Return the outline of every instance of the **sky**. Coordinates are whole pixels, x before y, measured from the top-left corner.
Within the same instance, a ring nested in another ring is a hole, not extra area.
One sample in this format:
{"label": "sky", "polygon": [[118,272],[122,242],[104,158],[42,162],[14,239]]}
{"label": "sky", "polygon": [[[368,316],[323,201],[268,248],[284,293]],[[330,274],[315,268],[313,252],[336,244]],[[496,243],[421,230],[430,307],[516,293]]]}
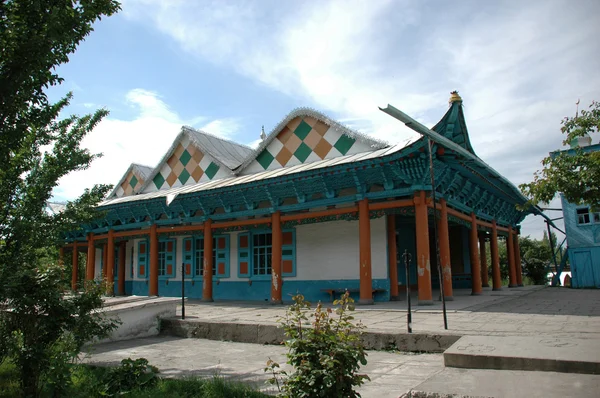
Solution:
{"label": "sky", "polygon": [[[462,98],[471,141],[477,155],[516,185],[530,180],[549,152],[562,147],[560,120],[575,113],[578,99],[583,107],[600,98],[600,4],[597,0],[465,1],[346,0],[342,1],[123,0],[121,12],[94,24],[94,31],[58,71],[66,82],[49,93],[54,100],[71,90],[75,96],[67,112],[82,115],[103,107],[111,112],[82,143],[94,153],[104,153],[89,169],[63,177],[54,192],[54,201],[72,200],[96,183],[117,184],[132,161],[155,167],[185,124],[254,147],[258,142],[262,125],[268,134],[293,108],[312,107],[354,129],[394,144],[416,134],[378,109],[390,103],[431,128],[446,113],[450,91],[458,90]],[[541,217],[528,216],[523,222],[522,234],[540,238],[545,227]],[[559,199],[549,205],[560,208]]]}

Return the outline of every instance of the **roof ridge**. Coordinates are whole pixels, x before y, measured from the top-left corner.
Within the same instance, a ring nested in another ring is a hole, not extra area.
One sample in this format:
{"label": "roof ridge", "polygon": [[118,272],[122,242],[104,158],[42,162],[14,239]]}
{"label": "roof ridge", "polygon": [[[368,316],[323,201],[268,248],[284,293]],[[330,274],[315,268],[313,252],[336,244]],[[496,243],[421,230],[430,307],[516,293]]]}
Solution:
{"label": "roof ridge", "polygon": [[154,168],[151,166],[145,165],[140,163],[132,162],[131,165],[135,166],[139,166],[149,168]]}
{"label": "roof ridge", "polygon": [[213,133],[210,133],[203,130],[197,129],[187,125],[183,125],[182,127],[183,129],[193,131],[191,132],[202,134],[215,139],[236,145],[252,150],[252,149],[249,145],[239,143],[232,140],[228,139],[218,136]]}

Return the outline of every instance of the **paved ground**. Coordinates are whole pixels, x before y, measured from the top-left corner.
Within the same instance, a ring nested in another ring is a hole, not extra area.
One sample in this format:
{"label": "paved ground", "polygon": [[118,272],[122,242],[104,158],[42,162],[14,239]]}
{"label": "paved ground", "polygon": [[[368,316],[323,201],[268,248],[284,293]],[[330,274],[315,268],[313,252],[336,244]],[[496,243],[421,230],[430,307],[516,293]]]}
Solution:
{"label": "paved ground", "polygon": [[[268,392],[275,392],[264,383],[271,376],[263,371],[267,360],[271,358],[281,364],[285,363],[285,347],[242,343],[222,342],[199,339],[185,339],[169,337],[154,337],[128,341],[102,344],[95,347],[91,357],[86,362],[104,365],[113,365],[125,358],[146,358],[166,376],[179,377],[194,375],[207,376],[220,375],[251,383]],[[364,398],[375,397],[382,398],[399,396],[443,370],[442,354],[420,354],[420,355],[370,351],[368,357],[368,365],[360,369],[372,379],[360,390]]]}
{"label": "paved ground", "polygon": [[414,388],[413,391],[420,391],[427,392],[426,398],[443,397],[450,392],[458,397],[505,397],[510,398],[515,397],[538,398],[561,397],[586,397],[593,398],[599,396],[600,386],[600,376],[596,375],[524,371],[467,369],[445,368]]}
{"label": "paved ground", "polygon": [[[493,397],[596,397],[600,387],[600,376],[595,375],[542,372],[510,371],[444,368],[442,354],[409,354],[373,351],[369,351],[368,364],[360,369],[372,379],[359,389],[364,398],[386,398],[399,397],[411,390],[443,394],[452,393],[466,396]],[[283,365],[285,361],[285,347],[277,346],[227,342],[198,339],[186,339],[170,337],[153,337],[128,341],[103,344],[95,347],[91,357],[86,362],[101,365],[116,365],[122,359],[143,357],[159,368],[162,374],[169,377],[200,376],[210,377],[218,375],[252,384],[268,393],[276,393],[274,389],[264,382],[271,376],[263,371],[269,357]]]}
{"label": "paved ground", "polygon": [[[444,333],[475,336],[536,336],[569,339],[600,339],[600,290],[576,290],[561,288],[522,287],[495,292],[485,288],[483,296],[470,296],[469,291],[461,290],[455,291],[455,300],[448,303],[449,331],[444,331],[440,303],[427,307],[416,307],[413,316],[413,330],[417,333]],[[597,396],[600,386],[600,376],[564,373],[462,369],[444,368],[441,354],[407,354],[370,351],[368,364],[363,370],[373,379],[360,390],[364,397],[397,397],[411,389],[440,393],[504,397],[588,397]],[[283,362],[284,347],[168,337],[157,337],[99,345],[89,361],[96,363],[116,363],[127,357],[146,357],[166,375],[175,376],[217,374],[255,383],[261,387],[268,377],[262,370],[268,358]],[[275,324],[278,316],[284,315],[285,306],[276,306],[226,302],[207,304],[193,301],[186,305],[187,318],[220,323]],[[355,314],[371,331],[404,333],[406,329],[406,300],[358,307]]]}
{"label": "paved ground", "polygon": [[[448,330],[444,330],[441,302],[436,301],[433,306],[414,306],[412,317],[414,333],[426,333],[462,335],[535,336],[543,335],[558,338],[600,338],[600,290],[575,290],[575,289],[526,286],[494,292],[489,288],[485,288],[482,296],[470,296],[470,290],[455,290],[455,300],[447,302]],[[252,304],[236,302],[226,302],[204,303],[192,300],[186,304],[186,319],[229,323],[256,324],[276,324],[277,318],[284,315],[286,306],[273,306],[266,304]],[[367,326],[367,330],[376,332],[401,333],[406,331],[407,308],[406,301],[380,303],[370,306],[357,306],[355,317]]]}

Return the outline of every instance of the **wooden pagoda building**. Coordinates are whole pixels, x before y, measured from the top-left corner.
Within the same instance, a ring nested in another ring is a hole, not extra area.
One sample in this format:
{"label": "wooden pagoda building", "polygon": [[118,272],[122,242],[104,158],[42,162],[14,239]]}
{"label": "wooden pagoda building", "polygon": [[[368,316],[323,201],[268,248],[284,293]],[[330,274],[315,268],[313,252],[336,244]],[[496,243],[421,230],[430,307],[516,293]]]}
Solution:
{"label": "wooden pagoda building", "polygon": [[[187,296],[208,300],[252,300],[279,303],[300,291],[309,300],[329,301],[332,295],[347,289],[363,303],[396,299],[406,287],[405,267],[400,254],[408,250],[413,260],[409,267],[409,284],[418,291],[419,305],[432,304],[432,288],[439,286],[436,249],[432,228],[436,222],[445,296],[451,300],[454,288],[470,288],[475,296],[481,293],[491,273],[492,289],[501,289],[498,249],[499,237],[504,237],[508,248],[509,287],[520,285],[522,274],[517,235],[520,223],[527,214],[516,206],[527,202],[516,187],[475,155],[466,126],[461,99],[455,91],[451,96],[449,110],[431,130],[389,105],[384,111],[423,135],[401,145],[388,145],[350,129],[313,110],[302,108],[289,113],[254,149],[184,126],[158,165],[154,168],[132,164],[107,199],[99,205],[103,217],[68,234],[66,247],[88,252],[85,276],[77,276],[77,266],[73,267],[73,289],[80,280],[106,279],[114,283],[114,295],[179,296],[183,278]],[[431,142],[435,187],[430,180],[429,142]],[[486,262],[486,244],[491,245],[491,265]],[[436,203],[431,198],[435,188]]]}

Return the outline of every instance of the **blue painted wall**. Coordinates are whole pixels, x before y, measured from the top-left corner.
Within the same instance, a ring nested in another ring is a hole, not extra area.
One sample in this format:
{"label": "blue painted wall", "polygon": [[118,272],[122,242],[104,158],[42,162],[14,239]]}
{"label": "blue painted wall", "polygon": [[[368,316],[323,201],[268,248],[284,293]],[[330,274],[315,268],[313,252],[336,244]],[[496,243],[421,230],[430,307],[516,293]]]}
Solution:
{"label": "blue painted wall", "polygon": [[146,280],[142,281],[131,281],[132,288],[131,289],[131,294],[134,295],[143,296],[147,296],[148,294],[148,282],[149,281]]}
{"label": "blue painted wall", "polygon": [[[330,288],[343,289],[359,289],[359,280],[329,280],[307,281],[296,281],[289,279],[284,279],[282,295],[284,302],[292,302],[292,296],[299,293],[303,294],[308,301],[315,302],[330,302],[330,294],[321,290]],[[218,284],[213,280],[213,299],[218,300],[230,300],[247,301],[270,302],[270,280],[253,280],[251,285],[246,281],[222,281]],[[167,284],[165,280],[159,280],[159,295],[169,297],[181,297],[181,281],[171,281]],[[191,298],[202,298],[202,280],[192,281],[185,281],[185,296]],[[386,292],[377,293],[374,301],[389,301],[389,279],[373,279],[372,284],[373,288],[381,288]],[[134,295],[147,295],[148,287],[145,281],[129,281]],[[350,295],[358,302],[359,295],[357,292]]]}
{"label": "blue painted wall", "polygon": [[126,280],[125,283],[125,294],[128,295],[132,295],[133,287],[133,281],[129,280]]}
{"label": "blue painted wall", "polygon": [[600,247],[591,247],[589,248],[569,248],[568,253],[569,259],[571,266],[571,286],[575,288],[600,288]]}
{"label": "blue painted wall", "polygon": [[600,287],[600,222],[594,222],[594,216],[590,213],[591,224],[578,224],[577,209],[586,206],[578,206],[569,202],[561,195],[565,228],[567,239],[568,253],[572,276],[571,285],[576,288]]}
{"label": "blue painted wall", "polygon": [[569,248],[577,248],[600,247],[600,223],[594,223],[583,225],[579,225],[577,222],[577,208],[586,207],[584,206],[578,206],[569,202],[561,195],[564,220],[567,236],[567,243]]}

